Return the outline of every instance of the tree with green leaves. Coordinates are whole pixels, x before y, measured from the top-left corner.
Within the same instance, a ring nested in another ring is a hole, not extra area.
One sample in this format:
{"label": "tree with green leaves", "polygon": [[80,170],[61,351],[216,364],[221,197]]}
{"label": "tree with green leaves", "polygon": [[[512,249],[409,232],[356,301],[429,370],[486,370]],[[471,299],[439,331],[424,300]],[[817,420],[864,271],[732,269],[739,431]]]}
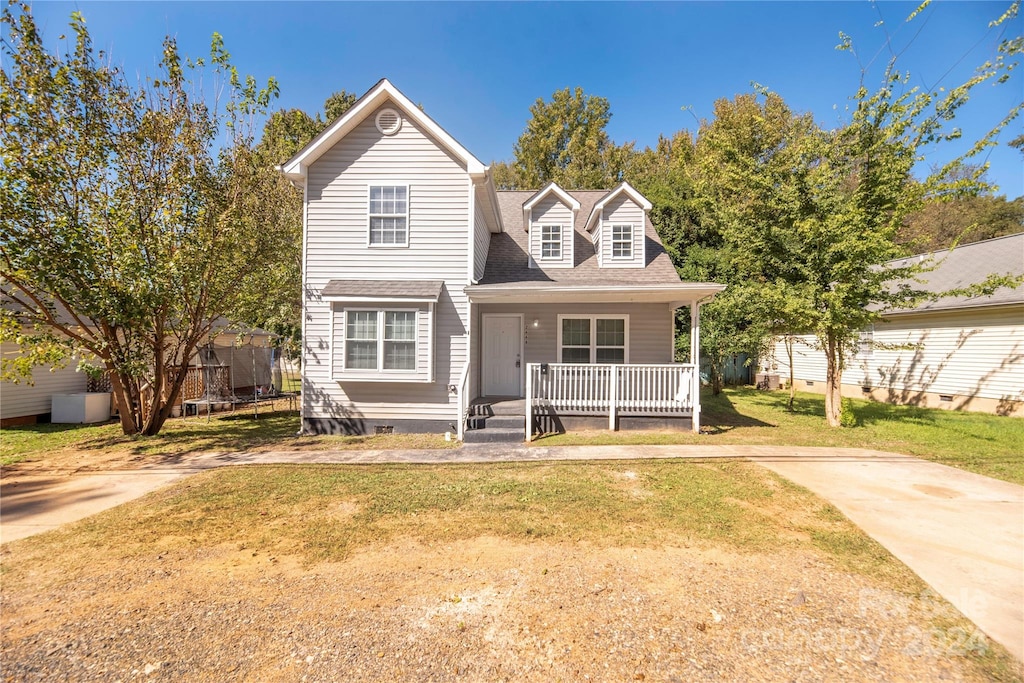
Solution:
{"label": "tree with green leaves", "polygon": [[[273,262],[282,240],[274,210],[250,195],[247,180],[263,163],[253,146],[252,126],[278,91],[273,78],[262,88],[252,77],[240,78],[218,34],[214,34],[209,59],[183,60],[173,39],[165,39],[159,75],[136,85],[95,50],[81,14],[71,14],[71,44],[63,55],[48,52],[28,6],[3,9],[5,67],[0,76],[0,110],[4,111],[0,140],[0,203],[3,212],[0,242],[0,280],[4,299],[0,337],[18,342],[22,356],[2,366],[5,379],[17,380],[31,363],[60,363],[75,356],[89,360],[108,372],[124,433],[156,435],[172,412],[196,350],[210,338],[215,322],[235,309],[243,292],[254,290],[266,264]],[[201,73],[222,97],[209,97],[201,90]]]}
{"label": "tree with green leaves", "polygon": [[608,99],[585,94],[581,88],[556,90],[549,102],[539,98],[530,108],[531,117],[514,147],[514,160],[510,167],[495,171],[501,189],[537,189],[552,181],[567,189],[599,189],[611,187],[620,179],[622,168],[632,146],[617,148],[605,130],[611,117]]}
{"label": "tree with green leaves", "polygon": [[[999,196],[989,191],[949,198],[937,197],[926,197],[922,208],[909,216],[900,229],[896,239],[912,253],[931,252],[1024,231],[1024,196],[1009,201],[1005,195]],[[957,170],[947,182],[978,175],[987,186],[985,169],[975,164],[965,164],[963,168]]]}
{"label": "tree with green leaves", "polygon": [[266,237],[275,241],[271,248],[275,256],[253,275],[240,292],[231,316],[240,322],[273,332],[285,353],[298,359],[301,341],[302,198],[302,192],[280,173],[278,168],[350,108],[358,98],[343,89],[330,95],[324,102],[323,113],[312,116],[299,109],[279,110],[267,117],[258,142],[253,149],[253,163],[236,169],[236,182],[247,190],[242,200],[246,213],[267,225],[275,226]]}
{"label": "tree with green leaves", "polygon": [[[862,84],[855,96],[851,120],[838,130],[824,131],[807,122],[799,134],[763,149],[757,144],[746,150],[727,140],[706,138],[717,153],[709,169],[716,177],[712,209],[736,258],[733,264],[746,281],[755,283],[762,295],[757,300],[769,322],[797,332],[814,333],[826,358],[826,418],[830,426],[841,426],[841,379],[845,364],[858,345],[861,330],[882,319],[887,310],[916,306],[925,295],[914,287],[925,266],[917,263],[896,265],[892,262],[906,253],[897,240],[900,227],[931,198],[953,199],[984,189],[983,168],[964,174],[954,172],[966,161],[982,152],[1021,109],[1017,105],[963,155],[917,183],[911,174],[924,149],[959,137],[959,131],[946,127],[977,86],[990,81],[1002,81],[1013,64],[1005,59],[1021,50],[1019,40],[1009,40],[1000,45],[1000,57],[982,66],[970,80],[953,89],[928,91],[908,86],[908,76],[896,69],[895,57],[888,65],[882,85],[873,92]],[[757,143],[764,138],[757,119],[754,126],[736,138]],[[982,294],[1008,281],[996,276],[969,293]],[[761,90],[766,113],[776,96]],[[745,130],[743,120],[723,128]],[[1017,2],[1003,19],[1016,13]]]}

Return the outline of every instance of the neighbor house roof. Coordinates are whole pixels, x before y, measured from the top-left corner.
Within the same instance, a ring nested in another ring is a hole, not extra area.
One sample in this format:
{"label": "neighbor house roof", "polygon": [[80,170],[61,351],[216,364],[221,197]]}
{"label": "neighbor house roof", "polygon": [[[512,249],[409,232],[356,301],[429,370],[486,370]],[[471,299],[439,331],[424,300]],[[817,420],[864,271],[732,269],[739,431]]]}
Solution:
{"label": "neighbor house roof", "polygon": [[453,155],[464,163],[469,174],[478,177],[486,176],[487,168],[440,126],[386,79],[382,79],[361,97],[341,116],[299,151],[280,168],[289,179],[300,180],[305,177],[307,168],[385,102],[390,101],[402,110],[403,114],[425,130]]}
{"label": "neighbor house roof", "polygon": [[685,283],[681,281],[649,218],[645,220],[646,251],[647,263],[645,268],[625,269],[599,268],[593,242],[585,229],[586,219],[599,201],[609,195],[609,190],[585,190],[568,192],[580,204],[580,210],[575,214],[574,237],[574,268],[548,269],[529,268],[529,238],[523,215],[523,205],[537,194],[531,191],[497,191],[499,209],[506,231],[492,235],[484,274],[479,283],[466,288],[466,292],[473,298],[479,299],[490,294],[522,292],[541,297],[545,293],[598,292],[616,292],[629,300],[643,300],[650,297],[683,301],[699,298],[721,291],[724,287],[713,283]]}
{"label": "neighbor house roof", "polygon": [[[1024,232],[960,246],[931,254],[918,255],[889,262],[894,268],[918,262],[934,264],[934,269],[922,274],[920,283],[910,283],[915,288],[935,294],[982,283],[991,275],[1024,276]],[[952,296],[926,302],[914,308],[890,311],[886,314],[961,309],[988,306],[1024,303],[1024,283],[1014,288],[1002,287],[989,296]]]}

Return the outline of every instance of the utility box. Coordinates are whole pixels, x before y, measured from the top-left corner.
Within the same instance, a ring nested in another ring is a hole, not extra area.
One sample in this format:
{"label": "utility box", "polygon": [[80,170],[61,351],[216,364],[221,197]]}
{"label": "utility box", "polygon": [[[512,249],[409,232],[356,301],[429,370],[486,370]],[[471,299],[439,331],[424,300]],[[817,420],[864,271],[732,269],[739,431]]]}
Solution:
{"label": "utility box", "polygon": [[110,419],[111,411],[111,393],[96,392],[92,393],[54,394],[51,399],[51,422],[59,424],[76,424],[105,422]]}
{"label": "utility box", "polygon": [[778,390],[780,387],[780,378],[778,374],[762,373],[758,373],[755,377],[755,383],[757,388],[763,390]]}

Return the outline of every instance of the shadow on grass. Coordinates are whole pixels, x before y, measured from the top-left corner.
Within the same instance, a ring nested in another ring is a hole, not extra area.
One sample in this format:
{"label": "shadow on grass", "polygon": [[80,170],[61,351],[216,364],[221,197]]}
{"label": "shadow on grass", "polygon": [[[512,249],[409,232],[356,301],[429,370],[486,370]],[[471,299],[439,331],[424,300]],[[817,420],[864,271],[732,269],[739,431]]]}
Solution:
{"label": "shadow on grass", "polygon": [[[786,409],[789,398],[789,391],[765,391],[752,388],[731,389],[731,395],[747,403],[755,404],[782,413],[803,417],[824,418],[824,395],[801,393],[794,398],[792,410]],[[883,403],[866,399],[852,399],[853,408],[859,427],[884,422],[894,422],[913,423],[931,426],[937,424],[937,410],[912,406]],[[721,401],[730,402],[724,393],[718,397],[708,397],[706,411]]]}
{"label": "shadow on grass", "polygon": [[[726,393],[722,393],[716,396],[709,394],[701,398],[701,413],[702,431],[712,435],[726,433],[738,427],[757,427],[774,428],[778,426],[739,412],[734,404]],[[752,390],[751,393],[758,393]]]}
{"label": "shadow on grass", "polygon": [[29,443],[35,436],[41,440],[49,437],[55,447],[66,446],[85,451],[119,451],[133,455],[145,456],[153,463],[174,463],[191,454],[213,451],[239,451],[262,445],[281,442],[296,437],[299,427],[299,411],[278,410],[255,416],[251,413],[239,413],[214,417],[208,421],[205,417],[183,419],[173,418],[167,421],[157,436],[127,436],[122,433],[119,422],[112,422],[101,425],[81,425],[43,424],[15,427],[5,431],[18,434],[19,439]]}

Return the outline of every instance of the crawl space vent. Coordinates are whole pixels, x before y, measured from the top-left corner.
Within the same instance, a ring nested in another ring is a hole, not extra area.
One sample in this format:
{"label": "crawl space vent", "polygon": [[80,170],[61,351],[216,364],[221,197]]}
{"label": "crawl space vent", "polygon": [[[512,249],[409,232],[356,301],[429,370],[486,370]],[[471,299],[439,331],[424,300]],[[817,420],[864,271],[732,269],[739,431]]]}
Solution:
{"label": "crawl space vent", "polygon": [[375,120],[377,129],[384,135],[393,135],[400,130],[402,123],[402,119],[396,110],[389,108],[380,111],[377,115]]}

